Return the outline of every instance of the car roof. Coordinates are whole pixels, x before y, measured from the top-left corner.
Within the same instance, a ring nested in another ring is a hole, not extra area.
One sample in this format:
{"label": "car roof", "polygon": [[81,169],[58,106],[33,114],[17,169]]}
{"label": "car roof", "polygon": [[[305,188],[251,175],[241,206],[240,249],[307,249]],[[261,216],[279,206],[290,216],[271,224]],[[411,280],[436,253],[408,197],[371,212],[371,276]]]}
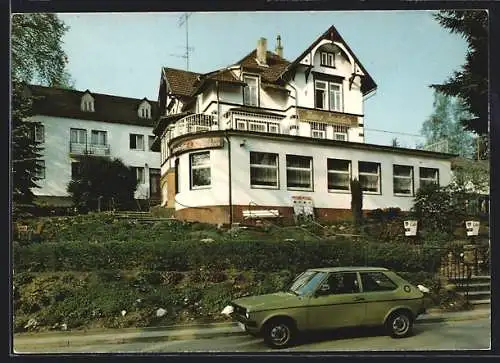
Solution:
{"label": "car roof", "polygon": [[388,271],[388,269],[386,268],[381,267],[359,266],[345,266],[343,267],[331,267],[313,268],[307,269],[310,271],[332,272],[351,272],[372,271]]}

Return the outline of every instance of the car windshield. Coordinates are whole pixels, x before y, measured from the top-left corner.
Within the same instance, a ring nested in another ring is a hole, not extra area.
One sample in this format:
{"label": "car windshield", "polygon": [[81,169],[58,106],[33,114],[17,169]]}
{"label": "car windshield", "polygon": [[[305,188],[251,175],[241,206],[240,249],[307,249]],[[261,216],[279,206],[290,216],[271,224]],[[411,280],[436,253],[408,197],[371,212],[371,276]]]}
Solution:
{"label": "car windshield", "polygon": [[298,295],[304,295],[313,291],[323,279],[326,276],[327,272],[311,271],[306,271],[300,275],[293,281],[288,290]]}

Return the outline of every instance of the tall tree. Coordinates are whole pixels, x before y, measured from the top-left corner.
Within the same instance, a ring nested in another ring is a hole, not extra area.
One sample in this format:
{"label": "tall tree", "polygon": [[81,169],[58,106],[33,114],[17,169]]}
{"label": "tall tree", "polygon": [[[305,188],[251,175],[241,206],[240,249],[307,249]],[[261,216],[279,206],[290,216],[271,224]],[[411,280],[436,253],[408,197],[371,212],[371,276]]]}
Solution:
{"label": "tall tree", "polygon": [[36,13],[34,14],[16,14],[12,16],[11,55],[11,65],[12,79],[16,81],[21,81],[27,83],[35,83],[50,86],[67,86],[71,84],[71,78],[66,70],[67,56],[62,48],[62,38],[69,28],[58,18],[56,14],[46,14]]}
{"label": "tall tree", "polygon": [[468,112],[470,117],[461,121],[468,131],[469,130],[479,135],[485,135],[489,132],[488,121],[488,13],[484,10],[444,10],[438,12],[434,16],[437,21],[451,32],[461,35],[468,42],[468,47],[465,64],[446,81],[442,84],[434,84],[430,86],[437,90],[449,96],[457,96],[464,100]]}
{"label": "tall tree", "polygon": [[63,22],[54,14],[17,14],[12,16],[11,30],[11,98],[12,150],[11,148],[14,218],[21,207],[33,204],[33,194],[32,189],[37,187],[39,167],[37,160],[41,155],[40,143],[35,141],[34,132],[37,123],[27,120],[32,114],[32,99],[25,91],[24,84],[35,83],[52,86],[71,86],[71,78],[65,68],[67,57],[62,48],[62,37],[67,30]]}
{"label": "tall tree", "polygon": [[451,97],[439,92],[435,92],[433,105],[434,110],[428,119],[424,121],[421,131],[426,140],[424,148],[431,149],[437,151],[443,151],[462,156],[472,158],[474,151],[474,139],[471,133],[465,130],[462,123],[469,115],[463,101],[460,99]]}

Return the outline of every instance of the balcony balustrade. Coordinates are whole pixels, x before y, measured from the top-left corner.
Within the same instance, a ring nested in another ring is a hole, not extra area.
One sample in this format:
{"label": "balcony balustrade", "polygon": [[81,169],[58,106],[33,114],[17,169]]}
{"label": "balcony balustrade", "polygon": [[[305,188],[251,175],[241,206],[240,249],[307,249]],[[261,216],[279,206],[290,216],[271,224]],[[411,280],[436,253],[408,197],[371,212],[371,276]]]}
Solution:
{"label": "balcony balustrade", "polygon": [[70,155],[85,155],[106,156],[110,156],[110,146],[106,144],[93,144],[85,143],[69,142]]}

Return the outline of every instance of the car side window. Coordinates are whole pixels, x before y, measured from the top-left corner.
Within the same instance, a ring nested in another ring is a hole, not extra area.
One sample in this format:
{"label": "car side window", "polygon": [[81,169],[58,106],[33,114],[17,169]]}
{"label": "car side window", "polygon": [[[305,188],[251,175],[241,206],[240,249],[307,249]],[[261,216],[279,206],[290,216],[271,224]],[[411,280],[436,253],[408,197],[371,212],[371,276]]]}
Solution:
{"label": "car side window", "polygon": [[359,289],[356,272],[346,272],[344,273],[331,273],[328,277],[327,282],[329,289],[328,294],[341,294],[358,293]]}
{"label": "car side window", "polygon": [[363,272],[359,275],[361,275],[361,279],[363,290],[364,292],[383,291],[390,291],[396,289],[397,285],[387,277],[384,273],[380,272]]}

